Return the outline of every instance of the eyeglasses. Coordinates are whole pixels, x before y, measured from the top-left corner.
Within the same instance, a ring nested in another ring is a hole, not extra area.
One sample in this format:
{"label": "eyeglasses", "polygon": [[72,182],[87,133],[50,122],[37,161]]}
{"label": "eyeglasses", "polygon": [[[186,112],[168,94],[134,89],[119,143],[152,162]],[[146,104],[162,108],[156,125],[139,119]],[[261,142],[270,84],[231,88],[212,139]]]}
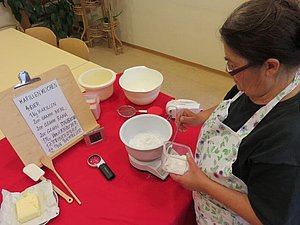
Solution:
{"label": "eyeglasses", "polygon": [[250,63],[243,66],[235,69],[231,68],[232,67],[228,64],[228,60],[226,63],[226,72],[227,72],[232,76],[236,75],[236,74],[241,72],[247,69],[253,65]]}

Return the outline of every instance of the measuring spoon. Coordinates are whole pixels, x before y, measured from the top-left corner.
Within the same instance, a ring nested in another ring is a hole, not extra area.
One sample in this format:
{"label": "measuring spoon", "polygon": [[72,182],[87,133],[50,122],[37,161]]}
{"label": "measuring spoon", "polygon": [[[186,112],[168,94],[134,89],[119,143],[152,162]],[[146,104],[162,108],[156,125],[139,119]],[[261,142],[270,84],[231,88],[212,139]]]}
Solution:
{"label": "measuring spoon", "polygon": [[180,124],[181,126],[180,118],[182,115],[182,110],[179,111],[178,111],[176,116],[178,116],[179,117],[178,122],[175,122],[176,130],[174,135],[172,139],[171,140],[171,147],[174,142],[179,130]]}

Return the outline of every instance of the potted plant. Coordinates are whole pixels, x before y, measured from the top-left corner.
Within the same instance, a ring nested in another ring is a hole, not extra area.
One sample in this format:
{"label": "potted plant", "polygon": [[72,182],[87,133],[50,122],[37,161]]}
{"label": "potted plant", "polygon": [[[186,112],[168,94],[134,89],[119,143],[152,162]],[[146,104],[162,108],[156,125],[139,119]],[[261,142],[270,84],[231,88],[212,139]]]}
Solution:
{"label": "potted plant", "polygon": [[[18,0],[7,0],[7,3],[10,7],[15,18],[20,22],[24,29],[29,27],[33,24],[37,24],[48,27],[53,30],[57,37],[61,38],[69,36],[73,33],[73,24],[75,16],[73,10],[74,3],[73,0]],[[5,6],[5,0],[0,0],[1,1]]]}
{"label": "potted plant", "polygon": [[45,8],[45,14],[48,19],[44,20],[44,25],[51,28],[56,34],[58,38],[67,37],[72,35],[73,33],[73,28],[75,16],[73,10],[74,4],[73,0],[59,0],[55,2],[51,1],[48,1],[52,3],[47,5],[49,6]]}

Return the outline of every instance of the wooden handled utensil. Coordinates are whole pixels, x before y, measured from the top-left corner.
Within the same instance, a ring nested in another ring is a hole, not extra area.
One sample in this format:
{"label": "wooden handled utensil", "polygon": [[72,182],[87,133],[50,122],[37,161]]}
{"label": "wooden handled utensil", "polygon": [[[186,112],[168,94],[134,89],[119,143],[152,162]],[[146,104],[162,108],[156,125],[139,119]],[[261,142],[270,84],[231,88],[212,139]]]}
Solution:
{"label": "wooden handled utensil", "polygon": [[[23,172],[31,178],[32,180],[37,181],[40,179],[41,180],[45,180],[47,179],[43,176],[45,172],[35,164],[32,163],[27,165],[23,168]],[[52,183],[53,189],[53,190],[68,202],[68,203],[72,203],[73,202],[73,198],[68,195],[60,189],[53,184]]]}
{"label": "wooden handled utensil", "polygon": [[52,162],[52,159],[51,158],[47,156],[43,156],[41,159],[41,163],[46,167],[52,171],[57,177],[69,192],[72,195],[79,205],[81,205],[81,201],[78,198],[73,192],[70,188],[58,173],[55,168]]}

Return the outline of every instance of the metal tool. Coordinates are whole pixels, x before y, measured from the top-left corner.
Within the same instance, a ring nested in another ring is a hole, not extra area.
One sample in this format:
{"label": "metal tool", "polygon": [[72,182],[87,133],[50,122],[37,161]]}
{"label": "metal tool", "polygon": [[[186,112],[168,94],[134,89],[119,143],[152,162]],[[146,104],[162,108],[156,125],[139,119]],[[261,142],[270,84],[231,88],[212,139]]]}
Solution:
{"label": "metal tool", "polygon": [[88,165],[92,167],[97,167],[105,177],[108,180],[114,179],[115,175],[105,162],[99,155],[95,154],[93,155],[91,155],[87,160]]}
{"label": "metal tool", "polygon": [[16,89],[29,84],[42,80],[41,79],[40,77],[32,78],[30,78],[30,76],[27,71],[22,71],[18,74],[18,78],[20,82],[19,84],[15,85],[14,89]]}
{"label": "metal tool", "polygon": [[179,129],[179,125],[176,125],[176,130],[174,135],[172,139],[171,140],[171,144],[173,144],[178,133]]}
{"label": "metal tool", "polygon": [[175,133],[172,139],[171,140],[171,146],[173,144],[175,140],[179,130],[179,127],[182,125],[180,121],[180,117],[182,116],[182,110],[181,110],[177,112],[179,118],[178,121],[180,122],[176,123],[175,124],[176,128]]}

